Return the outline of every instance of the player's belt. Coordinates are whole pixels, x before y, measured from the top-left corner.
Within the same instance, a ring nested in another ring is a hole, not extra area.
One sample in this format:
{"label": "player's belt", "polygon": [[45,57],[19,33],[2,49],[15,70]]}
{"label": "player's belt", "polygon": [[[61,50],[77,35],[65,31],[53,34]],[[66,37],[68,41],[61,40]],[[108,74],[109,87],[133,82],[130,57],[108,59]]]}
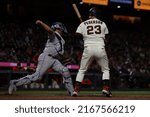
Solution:
{"label": "player's belt", "polygon": [[48,54],[48,56],[53,57],[51,54]]}

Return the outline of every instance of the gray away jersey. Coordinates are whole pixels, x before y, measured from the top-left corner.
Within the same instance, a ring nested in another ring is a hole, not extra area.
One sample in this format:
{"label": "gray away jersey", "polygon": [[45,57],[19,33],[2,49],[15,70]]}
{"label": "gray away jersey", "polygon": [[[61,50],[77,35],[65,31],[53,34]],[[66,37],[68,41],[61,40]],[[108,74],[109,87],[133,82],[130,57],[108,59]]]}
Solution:
{"label": "gray away jersey", "polygon": [[49,38],[46,43],[45,48],[43,51],[43,53],[45,53],[49,54],[53,56],[58,56],[56,55],[61,54],[61,56],[64,52],[64,47],[65,41],[64,40],[59,33],[55,32],[54,34],[50,35],[49,34]]}

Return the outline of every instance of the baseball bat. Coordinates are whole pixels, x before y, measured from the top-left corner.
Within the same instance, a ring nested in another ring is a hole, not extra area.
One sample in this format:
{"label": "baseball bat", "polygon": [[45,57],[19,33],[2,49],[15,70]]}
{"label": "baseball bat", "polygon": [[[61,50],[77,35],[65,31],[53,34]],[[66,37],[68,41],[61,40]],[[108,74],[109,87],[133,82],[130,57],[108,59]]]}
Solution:
{"label": "baseball bat", "polygon": [[76,13],[78,18],[79,18],[80,22],[82,22],[83,21],[80,13],[75,3],[72,3],[72,5]]}

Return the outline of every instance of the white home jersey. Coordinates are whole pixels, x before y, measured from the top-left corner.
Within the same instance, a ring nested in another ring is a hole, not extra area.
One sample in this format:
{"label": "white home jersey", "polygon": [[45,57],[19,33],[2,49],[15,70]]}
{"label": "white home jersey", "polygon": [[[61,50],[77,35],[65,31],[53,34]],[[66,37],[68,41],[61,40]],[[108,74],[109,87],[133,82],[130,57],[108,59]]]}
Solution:
{"label": "white home jersey", "polygon": [[102,21],[96,18],[92,18],[94,19],[89,19],[81,23],[78,27],[76,31],[77,33],[81,33],[82,34],[84,38],[83,37],[84,43],[84,45],[91,44],[99,44],[100,46],[104,46],[105,44],[104,45],[105,34],[108,34],[108,29],[105,23]]}

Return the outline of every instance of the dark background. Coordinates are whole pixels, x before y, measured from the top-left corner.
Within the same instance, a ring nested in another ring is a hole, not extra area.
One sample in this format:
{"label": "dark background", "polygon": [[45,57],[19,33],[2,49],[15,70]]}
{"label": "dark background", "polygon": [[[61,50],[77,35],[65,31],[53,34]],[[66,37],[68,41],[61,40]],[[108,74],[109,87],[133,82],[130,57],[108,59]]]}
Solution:
{"label": "dark background", "polygon": [[[150,43],[149,41],[150,37],[149,29],[150,25],[150,11],[146,10],[137,10],[133,8],[133,4],[129,5],[117,3],[111,3],[107,6],[96,5],[90,4],[79,4],[80,0],[74,0],[81,13],[83,20],[87,19],[89,9],[93,6],[97,6],[101,10],[102,14],[101,18],[107,25],[110,32],[110,40],[107,47],[108,51],[108,56],[110,59],[110,65],[112,76],[112,83],[113,87],[150,87],[150,73],[149,69],[150,63],[149,61]],[[34,25],[36,20],[39,19],[49,24],[58,21],[63,22],[66,26],[69,32],[75,32],[76,29],[80,22],[71,4],[70,0],[8,0],[0,0],[0,31],[1,35],[0,44],[0,50],[7,56],[1,55],[1,61],[26,62],[36,62],[32,59],[41,52],[44,44],[45,44],[44,39],[47,40],[47,34],[41,29],[36,25]],[[66,41],[67,49],[67,53],[72,53],[70,52],[72,49],[73,54],[68,56],[72,59],[71,63],[77,64],[81,63],[79,58],[82,51],[82,42],[76,41],[72,38],[68,41]],[[123,21],[114,21],[113,16],[114,15],[134,16],[140,18],[139,22],[134,23]],[[92,69],[95,74],[97,68],[96,64],[93,64]],[[30,38],[28,44],[25,39],[26,36]],[[29,28],[33,31],[30,35]],[[120,4],[120,9],[116,8]],[[127,71],[131,68],[130,72]],[[30,50],[29,54],[27,50]]]}
{"label": "dark background", "polygon": [[[0,20],[4,20],[4,21],[17,19],[27,21],[27,20],[32,21],[36,20],[37,19],[42,19],[48,21],[60,20],[64,22],[74,22],[79,23],[79,19],[78,19],[74,10],[72,7],[70,0],[0,0]],[[110,15],[118,14],[123,15],[138,16],[142,17],[143,20],[148,21],[150,20],[150,11],[144,10],[137,10],[133,9],[133,4],[129,5],[128,4],[112,3],[110,1],[108,6],[95,5],[89,4],[80,4],[80,1],[82,0],[74,0],[73,2],[77,5],[80,11],[83,18],[84,19],[88,18],[87,17],[88,11],[92,6],[98,6],[101,10],[106,19],[106,20],[112,16]],[[117,9],[117,5],[121,5],[121,9]],[[133,0],[132,0],[132,4],[133,2]]]}

